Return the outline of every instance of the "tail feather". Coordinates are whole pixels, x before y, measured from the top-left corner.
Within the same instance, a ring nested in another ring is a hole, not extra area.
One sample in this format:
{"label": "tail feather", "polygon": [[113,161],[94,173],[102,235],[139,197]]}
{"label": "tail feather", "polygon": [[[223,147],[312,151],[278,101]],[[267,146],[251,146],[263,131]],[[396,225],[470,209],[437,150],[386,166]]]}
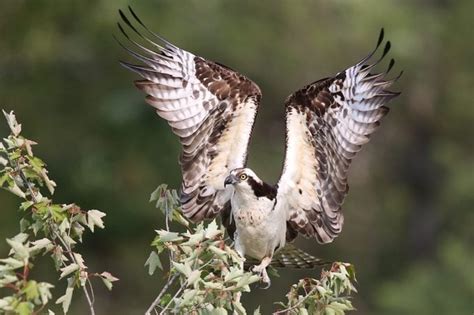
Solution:
{"label": "tail feather", "polygon": [[307,269],[311,269],[320,267],[326,265],[331,264],[331,262],[325,261],[323,259],[317,258],[306,252],[298,248],[291,244],[287,244],[286,246],[276,252],[273,257],[272,261],[271,266],[278,268],[284,268]]}
{"label": "tail feather", "polygon": [[[270,265],[275,268],[284,268],[307,269],[312,269],[327,265],[331,265],[332,263],[328,261],[324,261],[323,259],[317,258],[306,252],[298,248],[291,244],[287,244],[282,248],[276,251],[273,257],[272,261]],[[248,266],[257,265],[261,262],[251,259],[247,259],[245,265]]]}

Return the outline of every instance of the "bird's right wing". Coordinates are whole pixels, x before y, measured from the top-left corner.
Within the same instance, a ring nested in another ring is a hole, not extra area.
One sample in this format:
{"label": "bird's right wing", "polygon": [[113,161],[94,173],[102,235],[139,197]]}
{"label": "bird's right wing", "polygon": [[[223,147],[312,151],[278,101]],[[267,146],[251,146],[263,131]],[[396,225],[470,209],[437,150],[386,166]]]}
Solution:
{"label": "bird's right wing", "polygon": [[122,62],[123,66],[139,74],[144,79],[135,81],[136,86],[147,94],[146,101],[155,108],[159,116],[167,120],[173,131],[180,139],[182,150],[180,161],[182,171],[181,202],[184,215],[195,222],[216,216],[230,197],[230,192],[224,188],[224,180],[232,169],[245,166],[249,140],[261,96],[260,88],[246,77],[226,67],[192,54],[173,45],[147,29],[131,9],[131,14],[142,28],[157,40],[153,41],[144,36],[138,31],[120,10],[120,14],[124,23],[153,49],[148,48],[131,39],[119,23],[119,28],[130,42],[141,50],[140,54],[122,45],[131,55],[145,65],[138,65]]}
{"label": "bird's right wing", "polygon": [[386,80],[386,75],[395,63],[392,59],[386,72],[380,73],[372,73],[373,68],[389,51],[391,43],[386,42],[382,57],[373,63],[368,62],[384,39],[381,31],[376,50],[363,60],[332,77],[314,82],[290,95],[286,102],[287,144],[284,168],[278,186],[277,201],[286,203],[288,211],[288,225],[293,238],[296,231],[308,237],[314,237],[321,243],[331,242],[341,231],[343,223],[343,216],[341,206],[348,192],[348,170],[352,160],[379,126],[381,119],[388,113],[387,103],[399,94],[387,90],[398,78]]}

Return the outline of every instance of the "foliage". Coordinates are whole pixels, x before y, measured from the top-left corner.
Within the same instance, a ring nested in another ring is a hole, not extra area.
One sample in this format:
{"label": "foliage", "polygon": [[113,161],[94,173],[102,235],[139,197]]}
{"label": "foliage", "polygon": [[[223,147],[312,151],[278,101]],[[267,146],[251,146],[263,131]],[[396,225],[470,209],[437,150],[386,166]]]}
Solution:
{"label": "foliage", "polygon": [[355,272],[354,268],[351,264],[335,262],[329,271],[322,270],[321,280],[307,278],[299,280],[299,282],[291,287],[290,291],[287,295],[288,303],[278,303],[286,309],[276,312],[278,314],[314,314],[337,315],[343,315],[346,311],[355,310],[350,300],[350,294],[357,291],[351,281],[355,281]]}
{"label": "foliage", "polygon": [[83,233],[87,228],[93,233],[95,227],[104,228],[103,218],[106,214],[98,210],[84,210],[75,204],[58,204],[43,195],[45,187],[51,196],[56,186],[55,182],[49,179],[45,163],[33,154],[32,145],[37,143],[21,136],[21,125],[17,123],[14,113],[4,113],[12,133],[0,143],[0,187],[16,195],[22,199],[20,210],[23,216],[20,222],[20,233],[6,240],[11,249],[8,257],[0,260],[0,288],[7,288],[12,290],[11,294],[0,298],[0,313],[4,312],[25,315],[40,312],[52,298],[51,291],[53,284],[31,279],[30,274],[39,255],[50,255],[59,274],[59,279],[65,279],[67,283],[66,293],[56,300],[57,304],[61,303],[64,313],[68,312],[75,287],[79,287],[84,290],[92,313],[94,313],[91,294],[86,287],[91,286],[90,279],[94,277],[100,278],[108,288],[112,289],[112,282],[119,280],[107,272],[97,273],[89,272],[85,261],[80,253],[75,249],[75,245],[82,240]]}
{"label": "foliage", "polygon": [[[186,228],[186,232],[171,232],[167,223],[167,230],[156,230],[157,235],[151,244],[154,248],[145,264],[152,275],[157,268],[165,270],[159,256],[165,252],[169,254],[169,266],[168,281],[148,310],[147,315],[154,310],[160,309],[160,315],[169,312],[176,314],[227,314],[231,312],[242,315],[248,313],[240,301],[241,293],[252,291],[250,285],[259,281],[260,277],[244,268],[244,259],[229,245],[225,235],[225,229],[214,220],[208,224],[201,223],[195,227],[180,214],[176,191],[167,189],[163,184],[152,193],[150,200],[156,201],[156,205],[170,221],[176,221]],[[355,280],[354,268],[350,264],[334,263],[330,271],[322,271],[321,280],[309,278],[303,279],[293,286],[288,294],[288,303],[278,303],[286,309],[275,312],[283,314],[343,314],[347,311],[354,309],[350,301],[350,293],[356,290],[351,282]],[[168,292],[176,279],[179,283],[172,294]],[[257,309],[254,314],[259,314]]]}

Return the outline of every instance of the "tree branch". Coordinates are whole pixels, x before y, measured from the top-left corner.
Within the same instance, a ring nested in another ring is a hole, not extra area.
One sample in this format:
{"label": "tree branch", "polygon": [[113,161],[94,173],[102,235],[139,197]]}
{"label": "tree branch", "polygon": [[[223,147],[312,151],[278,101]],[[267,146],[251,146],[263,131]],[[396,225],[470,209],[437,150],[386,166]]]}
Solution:
{"label": "tree branch", "polygon": [[153,302],[147,310],[145,314],[146,315],[150,315],[152,310],[154,310],[157,305],[159,304],[160,300],[164,294],[175,280],[178,278],[178,274],[175,274],[174,276],[169,279]]}

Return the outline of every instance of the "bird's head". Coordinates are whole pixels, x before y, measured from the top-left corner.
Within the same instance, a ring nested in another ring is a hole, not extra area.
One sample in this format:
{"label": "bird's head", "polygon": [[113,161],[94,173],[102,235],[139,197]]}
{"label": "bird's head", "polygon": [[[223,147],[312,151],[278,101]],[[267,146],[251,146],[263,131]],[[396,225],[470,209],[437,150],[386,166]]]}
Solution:
{"label": "bird's head", "polygon": [[231,185],[235,187],[233,188],[246,188],[246,187],[250,189],[253,182],[261,183],[262,181],[258,177],[251,169],[247,168],[238,168],[233,170],[232,170],[229,175],[230,176],[227,176],[224,182],[224,186]]}
{"label": "bird's head", "polygon": [[248,197],[252,196],[255,198],[262,197],[264,196],[270,199],[273,199],[276,193],[276,188],[262,181],[251,169],[247,168],[238,168],[231,171],[224,181],[224,186],[232,185],[239,194],[243,196],[248,195]]}

